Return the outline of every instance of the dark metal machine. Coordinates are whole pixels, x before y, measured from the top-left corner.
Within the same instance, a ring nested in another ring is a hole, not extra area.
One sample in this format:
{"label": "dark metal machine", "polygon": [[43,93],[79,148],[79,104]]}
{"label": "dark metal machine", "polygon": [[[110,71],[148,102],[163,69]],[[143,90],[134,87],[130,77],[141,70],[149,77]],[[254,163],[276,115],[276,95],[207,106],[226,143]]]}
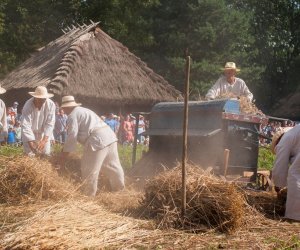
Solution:
{"label": "dark metal machine", "polygon": [[[228,174],[237,174],[241,175],[245,171],[252,171],[256,177],[257,169],[259,142],[259,136],[260,124],[267,122],[268,118],[256,115],[245,115],[240,112],[239,100],[227,99],[221,99],[219,100],[209,101],[189,102],[188,133],[188,160],[205,168],[211,166],[217,170],[221,171],[224,164],[224,150],[229,148],[230,152],[228,170]],[[181,160],[181,156],[183,127],[183,118],[184,106],[183,102],[165,102],[156,104],[152,109],[150,116],[150,124],[147,133],[150,137],[149,152],[157,153],[159,159],[165,156],[169,165]]]}

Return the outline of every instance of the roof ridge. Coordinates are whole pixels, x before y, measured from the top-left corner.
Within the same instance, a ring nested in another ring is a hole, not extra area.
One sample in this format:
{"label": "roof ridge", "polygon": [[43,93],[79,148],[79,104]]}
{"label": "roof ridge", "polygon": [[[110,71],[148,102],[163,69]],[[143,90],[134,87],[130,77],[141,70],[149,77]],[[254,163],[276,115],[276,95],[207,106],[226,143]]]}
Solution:
{"label": "roof ridge", "polygon": [[75,40],[70,46],[70,48],[65,52],[57,69],[49,85],[49,91],[53,92],[54,93],[61,93],[66,86],[68,86],[68,79],[70,74],[73,70],[74,66],[78,59],[82,56],[83,52],[82,45],[84,42],[89,40],[94,37],[94,33],[92,31],[88,31],[88,32],[81,35],[77,38]]}

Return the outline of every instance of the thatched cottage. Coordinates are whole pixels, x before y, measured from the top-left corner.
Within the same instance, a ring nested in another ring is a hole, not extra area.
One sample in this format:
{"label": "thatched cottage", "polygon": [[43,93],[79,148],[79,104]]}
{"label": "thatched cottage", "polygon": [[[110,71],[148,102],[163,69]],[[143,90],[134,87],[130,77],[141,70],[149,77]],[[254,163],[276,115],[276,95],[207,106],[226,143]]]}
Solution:
{"label": "thatched cottage", "polygon": [[49,91],[55,94],[55,99],[60,102],[62,95],[74,95],[78,101],[98,112],[114,111],[115,112],[138,111],[149,111],[154,104],[161,101],[175,101],[182,98],[180,93],[162,77],[154,72],[139,58],[134,55],[123,45],[109,36],[99,28],[98,23],[93,23],[79,27],[75,27],[55,40],[51,42],[42,48],[9,74],[0,83],[8,92],[0,97],[10,106],[14,101],[18,101],[22,104],[30,97],[26,92],[34,90],[37,86],[42,85],[47,87]]}

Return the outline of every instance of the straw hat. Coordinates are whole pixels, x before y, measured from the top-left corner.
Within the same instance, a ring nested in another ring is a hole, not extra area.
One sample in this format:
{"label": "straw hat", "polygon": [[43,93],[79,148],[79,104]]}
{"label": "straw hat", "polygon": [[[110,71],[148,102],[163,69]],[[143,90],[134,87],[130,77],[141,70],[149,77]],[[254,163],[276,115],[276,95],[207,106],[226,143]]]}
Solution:
{"label": "straw hat", "polygon": [[62,98],[62,102],[61,106],[62,108],[67,107],[75,107],[83,105],[80,103],[76,103],[74,97],[75,96],[65,96],[63,97]]}
{"label": "straw hat", "polygon": [[238,72],[241,70],[235,66],[237,65],[233,62],[226,62],[225,67],[221,69],[224,70],[232,70],[233,69]]}
{"label": "straw hat", "polygon": [[46,87],[42,86],[38,86],[37,88],[36,86],[35,92],[28,92],[30,95],[36,98],[50,98],[54,96],[53,94],[49,93],[48,92]]}
{"label": "straw hat", "polygon": [[0,94],[3,94],[7,91],[5,89],[0,86]]}
{"label": "straw hat", "polygon": [[270,148],[273,154],[277,154],[276,153],[275,149],[280,140],[285,133],[291,129],[293,128],[291,127],[285,127],[283,128],[279,131],[277,132],[273,135],[271,144]]}

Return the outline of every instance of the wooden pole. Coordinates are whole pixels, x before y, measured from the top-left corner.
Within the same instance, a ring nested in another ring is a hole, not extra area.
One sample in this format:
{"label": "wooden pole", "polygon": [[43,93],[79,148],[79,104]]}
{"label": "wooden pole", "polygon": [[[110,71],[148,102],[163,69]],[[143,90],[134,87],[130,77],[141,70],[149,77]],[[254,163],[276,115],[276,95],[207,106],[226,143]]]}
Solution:
{"label": "wooden pole", "polygon": [[190,56],[187,56],[186,59],[185,79],[184,100],[184,109],[183,130],[183,137],[182,158],[182,218],[186,217],[185,216],[186,210],[186,168],[187,148],[187,139],[188,119],[188,109],[189,91],[189,87],[190,67]]}
{"label": "wooden pole", "polygon": [[228,168],[229,157],[230,151],[229,149],[225,149],[224,152],[224,177],[226,177]]}

